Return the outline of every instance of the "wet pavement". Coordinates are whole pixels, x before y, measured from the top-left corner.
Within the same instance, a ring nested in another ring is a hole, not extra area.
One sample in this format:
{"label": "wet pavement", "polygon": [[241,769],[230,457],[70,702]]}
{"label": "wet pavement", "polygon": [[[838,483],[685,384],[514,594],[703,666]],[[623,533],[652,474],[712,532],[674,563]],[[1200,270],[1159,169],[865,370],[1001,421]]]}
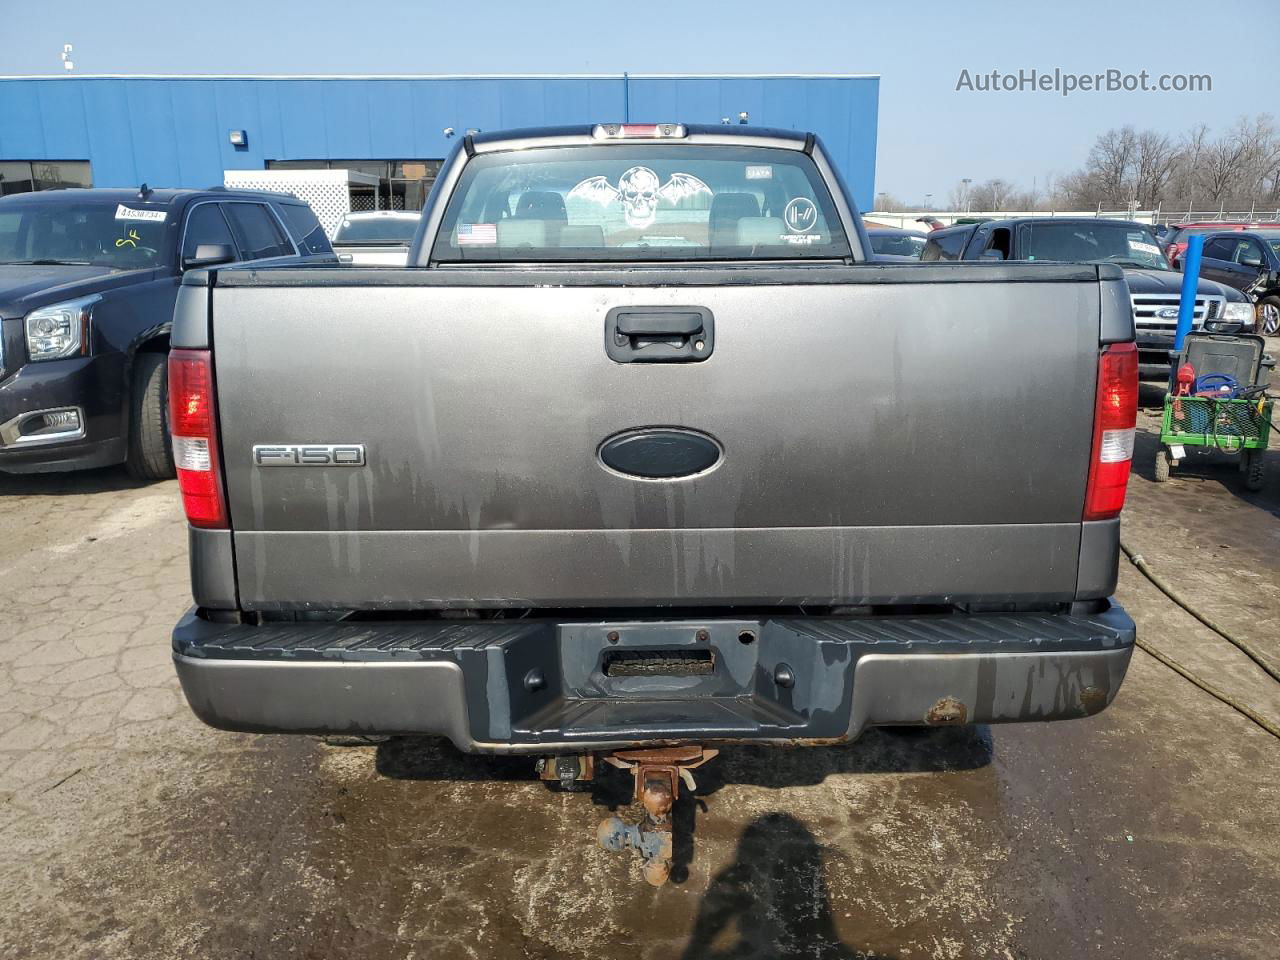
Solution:
{"label": "wet pavement", "polygon": [[[314,739],[231,735],[204,728],[188,713],[169,665],[168,630],[189,601],[184,529],[173,483],[136,487],[115,470],[70,477],[0,480],[0,958],[396,958],[849,958],[1276,957],[1280,925],[1280,741],[1139,651],[1115,705],[1096,717],[1067,723],[895,733],[873,731],[853,746],[799,750],[731,749],[698,772],[698,802],[683,805],[673,882],[659,890],[639,882],[639,862],[595,847],[595,824],[629,799],[626,775],[608,770],[591,793],[555,793],[534,778],[530,760],[467,757],[434,739],[343,747]],[[1153,438],[1142,436],[1123,537],[1212,617],[1280,657],[1280,451],[1271,453],[1267,489],[1248,495],[1227,461],[1181,468],[1167,485],[1152,483]],[[1123,564],[1119,594],[1146,639],[1278,722],[1280,686]]]}

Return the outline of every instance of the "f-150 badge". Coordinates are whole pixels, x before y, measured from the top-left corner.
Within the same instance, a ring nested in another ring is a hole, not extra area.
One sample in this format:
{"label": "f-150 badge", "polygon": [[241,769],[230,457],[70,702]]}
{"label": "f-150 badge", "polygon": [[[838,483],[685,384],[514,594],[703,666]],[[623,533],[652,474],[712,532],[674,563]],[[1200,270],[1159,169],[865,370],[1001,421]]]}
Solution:
{"label": "f-150 badge", "polygon": [[683,173],[673,173],[666,183],[662,184],[657,174],[649,168],[635,165],[622,174],[615,188],[604,175],[583,180],[570,190],[568,196],[587,199],[605,206],[618,202],[622,203],[627,224],[634,228],[649,227],[656,218],[656,208],[659,200],[674,204],[687,197],[700,194],[712,195],[712,190],[696,176]]}
{"label": "f-150 badge", "polygon": [[270,445],[255,445],[252,450],[254,464],[259,467],[357,467],[366,465],[364,444],[274,444]]}

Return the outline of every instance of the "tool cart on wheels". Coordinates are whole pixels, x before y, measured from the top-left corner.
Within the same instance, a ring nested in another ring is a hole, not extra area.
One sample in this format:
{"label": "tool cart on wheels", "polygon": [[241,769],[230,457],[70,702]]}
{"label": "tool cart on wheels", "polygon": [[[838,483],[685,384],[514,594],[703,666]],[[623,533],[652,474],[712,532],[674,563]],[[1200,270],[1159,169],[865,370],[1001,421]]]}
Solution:
{"label": "tool cart on wheels", "polygon": [[1272,426],[1273,401],[1266,395],[1267,379],[1275,360],[1263,354],[1264,340],[1254,335],[1188,334],[1174,364],[1171,387],[1165,398],[1154,476],[1157,482],[1168,481],[1171,469],[1189,457],[1219,452],[1236,457],[1248,490],[1259,491],[1265,482],[1265,454]]}

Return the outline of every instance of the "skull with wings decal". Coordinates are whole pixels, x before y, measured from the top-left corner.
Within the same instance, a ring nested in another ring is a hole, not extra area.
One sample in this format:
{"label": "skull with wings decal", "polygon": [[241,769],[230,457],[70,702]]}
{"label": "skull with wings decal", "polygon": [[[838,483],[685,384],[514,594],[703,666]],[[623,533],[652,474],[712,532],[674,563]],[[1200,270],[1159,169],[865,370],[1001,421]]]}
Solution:
{"label": "skull with wings decal", "polygon": [[636,228],[648,227],[656,219],[656,209],[659,199],[673,204],[687,197],[704,193],[711,196],[712,191],[701,179],[689,174],[674,172],[664,185],[653,170],[643,166],[634,166],[622,174],[615,188],[604,175],[585,179],[572,188],[567,196],[587,199],[606,206],[618,201],[622,203],[627,224]]}

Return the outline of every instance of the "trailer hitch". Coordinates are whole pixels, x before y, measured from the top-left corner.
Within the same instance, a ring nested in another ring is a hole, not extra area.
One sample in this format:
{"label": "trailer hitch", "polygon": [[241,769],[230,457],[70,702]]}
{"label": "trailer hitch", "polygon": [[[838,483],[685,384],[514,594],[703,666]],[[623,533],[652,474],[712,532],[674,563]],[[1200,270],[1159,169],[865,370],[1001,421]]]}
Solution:
{"label": "trailer hitch", "polygon": [[653,886],[661,886],[668,880],[672,864],[672,808],[678,796],[681,781],[691,792],[697,788],[691,770],[711,760],[720,751],[694,746],[616,751],[601,758],[614,767],[631,770],[634,778],[634,800],[640,802],[645,812],[640,824],[629,824],[615,816],[602,821],[597,832],[598,840],[605,849],[620,852],[630,848],[640,853],[643,861],[642,872],[645,880]]}

